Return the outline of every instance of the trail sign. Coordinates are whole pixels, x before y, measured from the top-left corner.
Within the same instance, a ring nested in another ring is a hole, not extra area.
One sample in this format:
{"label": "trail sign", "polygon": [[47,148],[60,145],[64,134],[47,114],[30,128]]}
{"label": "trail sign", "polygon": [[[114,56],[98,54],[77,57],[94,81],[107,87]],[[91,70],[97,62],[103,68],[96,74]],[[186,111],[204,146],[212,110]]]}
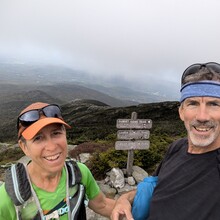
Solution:
{"label": "trail sign", "polygon": [[152,121],[149,119],[139,119],[135,120],[131,119],[118,119],[117,122],[116,127],[119,129],[150,129],[152,126]]}
{"label": "trail sign", "polygon": [[150,143],[148,139],[150,134],[149,130],[152,126],[152,121],[149,119],[137,119],[137,114],[136,112],[132,112],[131,119],[118,119],[116,125],[117,129],[124,129],[122,130],[118,130],[117,133],[117,137],[118,141],[115,142],[115,149],[118,150],[128,150],[127,167],[127,173],[129,177],[132,173],[132,169],[134,157],[134,150],[144,150],[149,149],[150,145]]}
{"label": "trail sign", "polygon": [[138,140],[136,141],[116,141],[115,145],[115,149],[118,150],[144,150],[149,149],[150,143],[148,140]]}
{"label": "trail sign", "polygon": [[149,134],[150,134],[149,130],[118,130],[117,133],[117,139],[120,140],[130,140],[147,139],[149,138]]}

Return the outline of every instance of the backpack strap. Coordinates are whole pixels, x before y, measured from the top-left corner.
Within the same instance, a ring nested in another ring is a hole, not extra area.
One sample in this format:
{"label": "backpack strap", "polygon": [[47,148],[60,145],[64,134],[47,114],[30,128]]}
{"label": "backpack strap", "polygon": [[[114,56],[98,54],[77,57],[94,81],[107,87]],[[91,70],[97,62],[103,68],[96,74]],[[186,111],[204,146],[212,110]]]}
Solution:
{"label": "backpack strap", "polygon": [[[26,169],[26,165],[22,163],[16,163],[18,164],[13,164],[11,167],[6,170],[5,183],[5,187],[6,191],[12,200],[14,204],[17,216],[17,219],[21,220],[22,219],[21,215],[22,209],[27,207],[26,206],[31,203],[36,205],[36,214],[33,220],[38,220],[42,219],[43,213],[42,215],[42,211],[40,208],[40,204],[36,195],[30,183],[29,177]],[[31,200],[34,200],[31,198],[34,198],[35,202]]]}
{"label": "backpack strap", "polygon": [[26,171],[24,164],[20,163],[16,163],[18,164],[13,164],[11,167],[6,170],[5,177],[5,185],[6,191],[11,198],[13,202],[16,206],[20,206],[21,205],[31,197],[31,190],[30,183],[29,183]]}
{"label": "backpack strap", "polygon": [[[70,218],[71,220],[75,220],[79,219],[82,220],[86,220],[86,212],[85,205],[86,199],[85,192],[85,188],[83,184],[81,184],[82,175],[80,170],[76,162],[73,160],[69,158],[66,161],[66,169],[68,170],[69,190],[70,198],[69,196],[69,201],[66,202],[69,203],[69,204],[71,212],[71,216]],[[75,192],[73,193],[70,192],[73,190],[75,189]]]}
{"label": "backpack strap", "polygon": [[67,169],[69,176],[69,187],[72,187],[76,185],[76,184],[80,184],[81,183],[82,175],[80,170],[77,164],[77,162],[70,158],[68,158],[68,160],[67,158],[65,162],[66,164]]}
{"label": "backpack strap", "polygon": [[86,215],[85,200],[85,188],[81,183],[80,185],[79,183],[77,192],[74,196],[70,197],[70,204],[71,216],[71,220],[78,220],[78,219],[82,220],[86,220]]}

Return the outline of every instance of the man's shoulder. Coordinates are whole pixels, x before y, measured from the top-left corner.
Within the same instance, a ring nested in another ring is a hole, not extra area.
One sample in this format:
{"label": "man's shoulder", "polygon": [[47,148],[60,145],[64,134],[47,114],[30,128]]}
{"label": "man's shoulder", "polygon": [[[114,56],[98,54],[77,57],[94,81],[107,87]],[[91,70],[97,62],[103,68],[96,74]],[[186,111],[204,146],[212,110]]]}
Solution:
{"label": "man's shoulder", "polygon": [[185,136],[184,138],[179,138],[181,139],[176,140],[172,143],[171,144],[169,147],[169,151],[167,152],[172,153],[173,153],[179,150],[179,149],[188,145],[188,140]]}
{"label": "man's shoulder", "polygon": [[173,145],[184,145],[188,143],[188,138],[186,137],[182,137],[184,138],[180,138],[176,140],[171,144]]}

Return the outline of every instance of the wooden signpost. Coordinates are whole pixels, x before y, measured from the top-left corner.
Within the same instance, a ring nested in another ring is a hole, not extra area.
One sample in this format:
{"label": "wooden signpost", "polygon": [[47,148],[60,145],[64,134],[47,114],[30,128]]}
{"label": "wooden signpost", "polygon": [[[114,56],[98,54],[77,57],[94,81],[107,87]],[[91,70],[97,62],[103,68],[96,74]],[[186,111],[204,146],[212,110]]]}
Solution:
{"label": "wooden signpost", "polygon": [[149,119],[137,119],[137,114],[136,112],[132,112],[131,119],[118,119],[117,122],[116,127],[119,129],[124,129],[122,130],[118,130],[117,133],[117,137],[118,141],[116,141],[115,145],[115,149],[118,150],[128,150],[127,169],[127,175],[131,177],[134,157],[134,150],[144,150],[149,149],[150,145],[149,138],[150,133],[148,129],[152,128],[152,121]]}

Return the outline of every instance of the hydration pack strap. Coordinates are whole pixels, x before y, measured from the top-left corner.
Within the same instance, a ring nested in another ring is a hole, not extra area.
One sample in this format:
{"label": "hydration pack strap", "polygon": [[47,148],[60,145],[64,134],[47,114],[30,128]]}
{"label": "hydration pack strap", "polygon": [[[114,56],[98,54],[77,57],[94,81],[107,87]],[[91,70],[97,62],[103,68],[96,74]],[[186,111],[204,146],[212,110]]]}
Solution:
{"label": "hydration pack strap", "polygon": [[76,185],[76,184],[80,184],[81,183],[82,175],[80,170],[76,162],[71,159],[67,159],[66,161],[66,165],[69,176],[69,187],[72,187]]}
{"label": "hydration pack strap", "polygon": [[13,164],[10,168],[6,170],[5,185],[6,190],[9,195],[13,201],[13,203],[17,206],[21,205],[30,198],[31,194],[31,190],[30,183],[29,183],[25,167],[22,163],[17,163],[19,164]]}

